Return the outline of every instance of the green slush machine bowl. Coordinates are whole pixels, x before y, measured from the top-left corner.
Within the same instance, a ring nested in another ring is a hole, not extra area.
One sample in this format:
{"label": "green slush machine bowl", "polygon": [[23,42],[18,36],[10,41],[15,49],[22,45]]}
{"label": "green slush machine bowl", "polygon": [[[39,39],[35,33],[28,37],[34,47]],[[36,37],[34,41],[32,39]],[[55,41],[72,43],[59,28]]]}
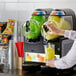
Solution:
{"label": "green slush machine bowl", "polygon": [[44,15],[32,15],[32,16],[29,21],[27,21],[24,25],[24,34],[27,39],[34,39],[38,38],[41,34],[41,28],[46,19]]}

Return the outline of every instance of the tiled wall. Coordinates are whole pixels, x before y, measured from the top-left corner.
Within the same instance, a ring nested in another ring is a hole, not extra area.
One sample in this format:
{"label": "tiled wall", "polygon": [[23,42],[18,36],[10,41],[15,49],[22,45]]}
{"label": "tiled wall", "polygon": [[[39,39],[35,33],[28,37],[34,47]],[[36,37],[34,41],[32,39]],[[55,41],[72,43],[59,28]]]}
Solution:
{"label": "tiled wall", "polygon": [[39,8],[70,8],[74,10],[76,13],[76,0],[0,0],[0,21],[5,21],[9,18],[12,18],[17,20],[17,22],[18,20],[21,25],[31,16],[31,13],[34,9]]}

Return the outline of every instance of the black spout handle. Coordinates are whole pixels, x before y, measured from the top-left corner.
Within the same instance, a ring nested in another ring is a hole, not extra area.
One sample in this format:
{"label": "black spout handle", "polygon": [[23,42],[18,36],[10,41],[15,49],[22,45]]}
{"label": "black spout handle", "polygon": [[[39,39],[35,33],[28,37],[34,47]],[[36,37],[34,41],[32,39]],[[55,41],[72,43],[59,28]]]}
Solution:
{"label": "black spout handle", "polygon": [[50,31],[49,30],[46,25],[43,25],[43,27],[45,31],[46,32]]}

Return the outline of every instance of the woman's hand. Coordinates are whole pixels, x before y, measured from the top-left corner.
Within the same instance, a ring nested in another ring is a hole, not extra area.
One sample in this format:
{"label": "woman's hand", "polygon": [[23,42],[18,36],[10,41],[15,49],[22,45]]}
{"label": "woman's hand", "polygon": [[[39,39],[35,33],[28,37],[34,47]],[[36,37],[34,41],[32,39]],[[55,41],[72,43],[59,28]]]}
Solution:
{"label": "woman's hand", "polygon": [[49,30],[47,33],[50,34],[59,35],[64,36],[65,31],[60,29],[56,27],[52,24],[46,24],[46,25]]}
{"label": "woman's hand", "polygon": [[55,64],[55,59],[48,60],[47,58],[46,62],[46,66],[48,66],[54,68],[55,68],[54,62]]}

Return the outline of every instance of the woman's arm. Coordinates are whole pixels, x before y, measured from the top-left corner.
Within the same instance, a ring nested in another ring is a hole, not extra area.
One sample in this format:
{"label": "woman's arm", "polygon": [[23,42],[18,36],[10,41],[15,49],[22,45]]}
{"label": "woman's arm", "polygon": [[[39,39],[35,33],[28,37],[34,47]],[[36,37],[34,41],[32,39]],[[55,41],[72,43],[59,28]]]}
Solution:
{"label": "woman's arm", "polygon": [[46,25],[48,29],[49,27],[49,31],[46,33],[57,35],[63,36],[68,38],[74,40],[76,39],[76,31],[68,30],[63,30],[58,28],[51,24],[48,24]]}
{"label": "woman's arm", "polygon": [[61,69],[66,69],[71,67],[75,65],[76,63],[76,41],[74,41],[72,48],[70,50],[67,55],[58,60],[56,60],[54,64],[56,68]]}
{"label": "woman's arm", "polygon": [[76,31],[70,30],[65,30],[64,38],[65,37],[66,37],[73,40],[76,40]]}
{"label": "woman's arm", "polygon": [[51,59],[53,60],[47,60],[46,62],[46,66],[55,67],[58,69],[66,69],[70,68],[76,64],[76,41],[74,41],[74,43],[72,47],[66,56],[63,57],[57,60]]}

